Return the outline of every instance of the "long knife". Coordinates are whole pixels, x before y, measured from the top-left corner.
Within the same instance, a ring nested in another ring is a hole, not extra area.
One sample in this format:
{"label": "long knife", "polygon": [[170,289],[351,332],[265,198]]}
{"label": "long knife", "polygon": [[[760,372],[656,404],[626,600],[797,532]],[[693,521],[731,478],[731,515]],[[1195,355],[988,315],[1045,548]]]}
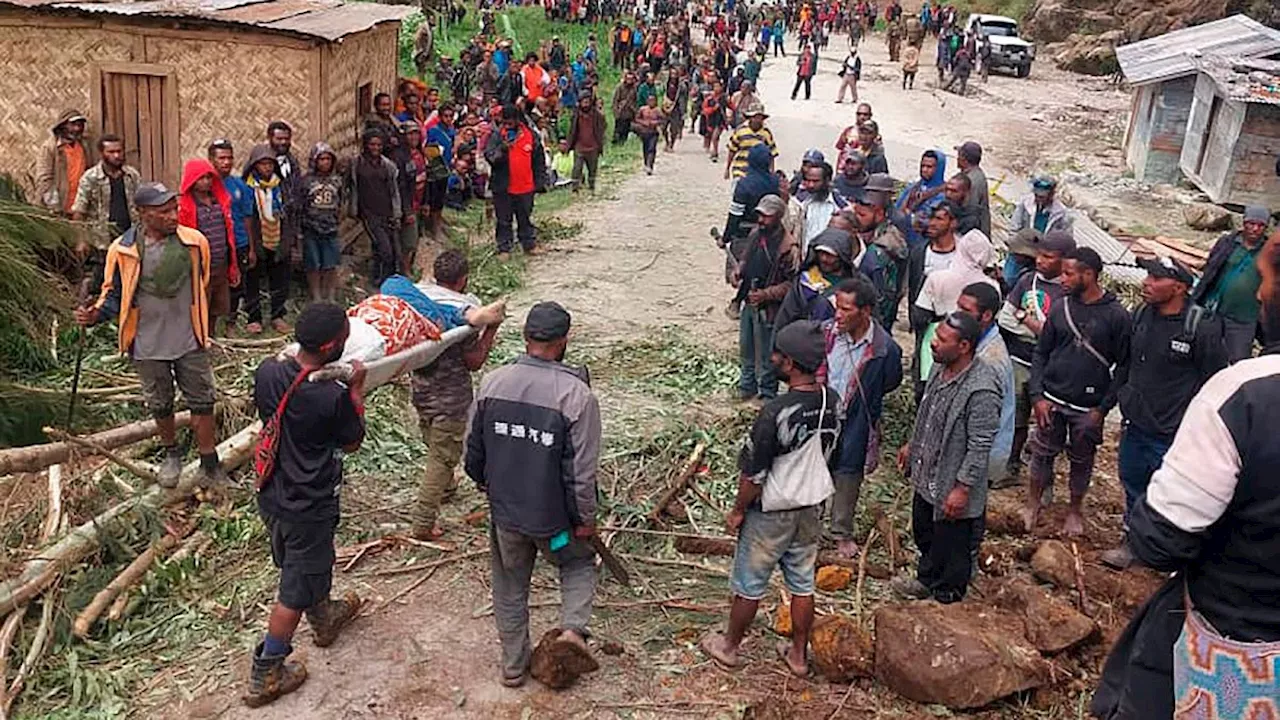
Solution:
{"label": "long knife", "polygon": [[630,587],[631,583],[628,571],[619,560],[604,543],[599,536],[592,534],[589,539],[590,543],[600,557],[603,563],[613,576],[623,585]]}

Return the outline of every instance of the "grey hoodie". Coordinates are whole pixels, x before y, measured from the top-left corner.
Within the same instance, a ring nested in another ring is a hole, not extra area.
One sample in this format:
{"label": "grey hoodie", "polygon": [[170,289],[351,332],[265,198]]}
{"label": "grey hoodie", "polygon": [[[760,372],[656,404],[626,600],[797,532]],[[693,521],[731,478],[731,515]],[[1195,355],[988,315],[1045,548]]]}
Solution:
{"label": "grey hoodie", "polygon": [[[344,179],[337,169],[337,156],[329,145],[323,142],[317,142],[310,151],[307,174],[298,182],[298,195],[296,204],[300,211],[302,227],[305,233],[319,235],[332,235],[338,232],[341,209],[346,198]],[[333,158],[333,164],[328,172],[322,174],[316,171],[316,162],[319,157],[327,154]]]}

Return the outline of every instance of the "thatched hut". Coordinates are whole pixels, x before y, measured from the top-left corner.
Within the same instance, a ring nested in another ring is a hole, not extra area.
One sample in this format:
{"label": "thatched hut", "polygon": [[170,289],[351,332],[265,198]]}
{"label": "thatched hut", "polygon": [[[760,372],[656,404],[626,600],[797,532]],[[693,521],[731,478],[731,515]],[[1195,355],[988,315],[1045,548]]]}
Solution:
{"label": "thatched hut", "polygon": [[139,0],[132,2],[62,2],[58,0],[0,0],[0,98],[0,170],[30,184],[37,149],[49,136],[51,124],[65,107],[87,113],[93,134],[108,132],[125,137],[128,159],[145,177],[176,183],[184,159],[203,156],[208,142],[219,137],[231,138],[243,160],[252,144],[263,141],[266,124],[279,118],[294,127],[294,146],[303,156],[310,144],[323,138],[341,153],[355,145],[362,115],[369,111],[374,93],[393,90],[397,75],[399,25],[413,8],[342,0]]}

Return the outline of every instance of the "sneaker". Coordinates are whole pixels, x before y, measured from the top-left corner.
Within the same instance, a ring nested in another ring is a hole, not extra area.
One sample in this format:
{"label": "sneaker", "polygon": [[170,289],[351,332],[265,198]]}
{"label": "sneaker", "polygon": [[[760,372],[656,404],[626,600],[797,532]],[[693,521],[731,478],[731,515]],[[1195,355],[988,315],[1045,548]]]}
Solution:
{"label": "sneaker", "polygon": [[899,575],[890,581],[890,588],[896,594],[906,599],[923,600],[932,597],[931,591],[916,578],[909,575]]}
{"label": "sneaker", "polygon": [[252,662],[249,686],[242,699],[245,705],[251,708],[256,708],[268,704],[281,696],[297,690],[306,680],[307,672],[305,665],[300,661],[289,661],[287,655],[265,656],[263,646],[259,644],[255,650]]}
{"label": "sneaker", "polygon": [[1100,559],[1103,564],[1114,569],[1124,571],[1134,564],[1135,559],[1126,541],[1122,544],[1101,554]]}
{"label": "sneaker", "polygon": [[316,606],[305,611],[313,631],[315,645],[319,647],[328,647],[335,641],[343,628],[357,616],[363,602],[354,592],[348,592],[342,600],[326,599]]}
{"label": "sneaker", "polygon": [[176,448],[171,448],[166,451],[165,457],[157,472],[157,482],[161,487],[171,489],[177,486],[182,468],[182,452]]}

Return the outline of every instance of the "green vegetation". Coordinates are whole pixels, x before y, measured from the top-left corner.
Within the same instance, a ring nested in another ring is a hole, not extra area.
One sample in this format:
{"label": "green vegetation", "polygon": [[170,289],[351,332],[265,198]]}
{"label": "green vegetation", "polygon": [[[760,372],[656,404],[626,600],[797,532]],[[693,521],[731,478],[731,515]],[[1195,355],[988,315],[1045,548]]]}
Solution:
{"label": "green vegetation", "polygon": [[960,12],[962,18],[974,13],[993,14],[1006,16],[1022,22],[1033,4],[1033,0],[955,0],[954,4]]}

